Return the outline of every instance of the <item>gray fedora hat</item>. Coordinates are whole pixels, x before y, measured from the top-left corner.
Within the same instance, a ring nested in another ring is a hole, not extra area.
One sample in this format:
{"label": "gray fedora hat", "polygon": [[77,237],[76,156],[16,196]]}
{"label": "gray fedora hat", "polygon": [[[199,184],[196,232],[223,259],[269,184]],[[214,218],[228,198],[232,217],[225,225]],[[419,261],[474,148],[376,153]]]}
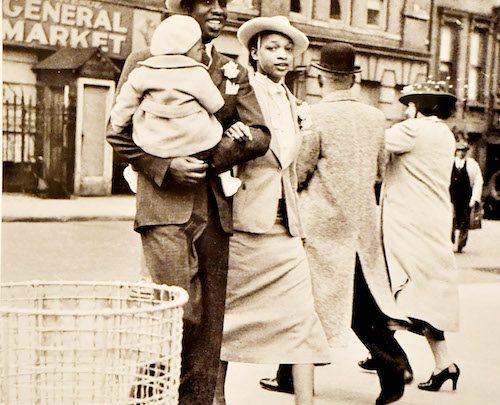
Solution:
{"label": "gray fedora hat", "polygon": [[360,72],[361,68],[355,64],[355,50],[353,46],[347,43],[334,41],[336,42],[331,42],[325,45],[321,48],[320,63],[312,63],[311,65],[321,70],[333,73],[347,74]]}

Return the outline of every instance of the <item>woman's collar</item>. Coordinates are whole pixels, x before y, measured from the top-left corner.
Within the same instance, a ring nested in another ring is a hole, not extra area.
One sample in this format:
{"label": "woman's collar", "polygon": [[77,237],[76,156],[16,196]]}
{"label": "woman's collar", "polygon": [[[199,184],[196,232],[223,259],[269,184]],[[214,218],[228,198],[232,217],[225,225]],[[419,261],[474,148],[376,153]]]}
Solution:
{"label": "woman's collar", "polygon": [[272,81],[269,77],[259,72],[255,72],[255,80],[259,82],[267,88],[269,92],[276,93],[280,93],[285,91],[284,80],[284,78],[277,82]]}

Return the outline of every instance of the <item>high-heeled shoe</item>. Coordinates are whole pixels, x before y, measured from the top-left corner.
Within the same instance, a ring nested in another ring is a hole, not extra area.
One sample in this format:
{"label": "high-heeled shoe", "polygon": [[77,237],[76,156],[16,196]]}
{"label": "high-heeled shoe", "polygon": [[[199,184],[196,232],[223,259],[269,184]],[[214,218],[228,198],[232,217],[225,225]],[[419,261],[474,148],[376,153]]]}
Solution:
{"label": "high-heeled shoe", "polygon": [[451,371],[451,366],[443,370],[437,374],[432,374],[427,382],[419,383],[418,388],[422,390],[433,391],[439,391],[444,383],[450,378],[452,382],[452,389],[456,391],[457,383],[460,373],[460,369],[454,362],[453,365],[456,371]]}

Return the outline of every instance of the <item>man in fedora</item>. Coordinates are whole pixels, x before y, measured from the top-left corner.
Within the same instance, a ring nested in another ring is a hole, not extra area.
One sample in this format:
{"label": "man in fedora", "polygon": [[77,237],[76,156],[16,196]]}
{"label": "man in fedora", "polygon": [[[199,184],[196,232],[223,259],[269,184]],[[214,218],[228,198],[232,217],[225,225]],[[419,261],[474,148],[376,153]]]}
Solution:
{"label": "man in fedora", "polygon": [[[399,312],[392,295],[382,249],[374,186],[384,170],[385,159],[384,148],[385,117],[380,110],[356,101],[352,93],[356,73],[361,71],[355,64],[355,51],[351,45],[333,41],[321,49],[320,63],[312,63],[318,71],[318,81],[323,97],[319,103],[311,106],[312,134],[303,140],[297,168],[301,194],[301,212],[306,238],[306,249],[310,264],[316,309],[332,348],[345,345],[351,327],[376,360],[382,390],[376,404],[393,402],[404,394],[404,371],[409,365],[405,354],[388,327],[389,320],[404,322],[408,320]],[[281,365],[276,379],[260,381],[264,388],[289,392],[291,377],[286,366]]]}
{"label": "man in fedora", "polygon": [[451,199],[454,210],[454,216],[451,242],[455,243],[455,234],[457,229],[459,232],[457,246],[457,252],[461,254],[467,242],[472,208],[479,206],[481,200],[483,180],[479,164],[472,158],[466,156],[470,146],[465,141],[459,141],[456,145],[455,159],[452,171],[450,190]]}
{"label": "man in fedora", "polygon": [[[107,139],[117,153],[126,159],[138,173],[135,229],[141,236],[145,263],[154,283],[177,285],[187,290],[190,298],[184,309],[184,328],[181,378],[179,390],[179,405],[212,405],[219,361],[226,291],[229,237],[232,231],[232,199],[225,198],[217,174],[235,165],[265,154],[269,147],[270,136],[248,77],[246,69],[220,53],[212,45],[212,40],[219,36],[227,22],[226,0],[166,0],[167,12],[188,14],[199,23],[202,33],[202,41],[206,46],[205,62],[212,80],[223,96],[225,104],[215,115],[225,130],[225,135],[212,152],[212,161],[208,163],[190,156],[159,158],[146,153],[133,142],[130,127],[120,132],[108,128]],[[126,61],[118,86],[118,90],[138,63],[150,57],[149,50],[131,54]]]}

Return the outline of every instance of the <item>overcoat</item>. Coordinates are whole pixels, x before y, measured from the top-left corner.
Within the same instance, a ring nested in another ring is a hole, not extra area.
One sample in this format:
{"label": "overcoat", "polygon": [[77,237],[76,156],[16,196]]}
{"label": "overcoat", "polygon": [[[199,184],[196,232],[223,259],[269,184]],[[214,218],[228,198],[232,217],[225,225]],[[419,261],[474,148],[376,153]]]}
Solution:
{"label": "overcoat", "polygon": [[408,317],[422,320],[443,331],[457,331],[459,322],[459,300],[456,280],[457,274],[450,234],[452,227],[452,208],[449,191],[450,180],[454,158],[455,144],[454,136],[445,123],[434,116],[404,120],[386,131],[386,148],[390,153],[382,195],[382,216],[383,237],[389,271],[398,305]]}
{"label": "overcoat", "polygon": [[299,184],[305,180],[306,184],[300,198],[300,207],[306,238],[306,249],[311,268],[313,288],[317,312],[322,322],[331,346],[345,345],[351,325],[354,280],[355,258],[358,252],[366,282],[381,311],[391,318],[405,319],[396,306],[391,290],[381,245],[379,213],[376,203],[374,188],[377,179],[383,171],[384,157],[383,140],[386,119],[380,110],[356,101],[350,90],[331,92],[318,103],[311,106],[312,134],[304,137],[297,168]]}

